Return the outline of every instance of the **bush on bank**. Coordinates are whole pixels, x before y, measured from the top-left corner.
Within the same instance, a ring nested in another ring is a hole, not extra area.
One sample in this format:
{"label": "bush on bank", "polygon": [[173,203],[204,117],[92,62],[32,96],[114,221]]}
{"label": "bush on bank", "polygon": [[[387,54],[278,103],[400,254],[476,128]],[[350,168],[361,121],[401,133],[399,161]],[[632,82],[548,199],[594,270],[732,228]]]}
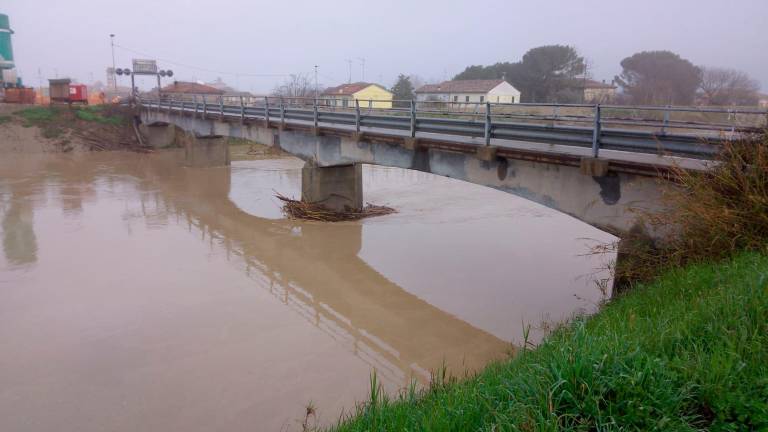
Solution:
{"label": "bush on bank", "polygon": [[492,365],[473,379],[427,390],[422,393],[410,391],[393,400],[377,395],[374,402],[361,405],[355,414],[336,427],[337,431],[474,430],[547,431],[630,430],[768,430],[768,256],[760,253],[746,253],[719,264],[697,264],[669,271],[653,283],[643,286],[607,305],[601,313],[591,318],[580,319],[557,331],[535,350],[524,352],[506,362]]}
{"label": "bush on bank", "polygon": [[768,131],[739,141],[726,143],[709,171],[704,172],[687,170],[674,166],[669,174],[671,182],[662,180],[663,202],[665,210],[656,212],[638,211],[639,219],[643,224],[657,230],[666,230],[673,233],[663,245],[653,245],[640,233],[630,233],[621,240],[616,278],[621,281],[650,280],[665,269],[677,267],[687,263],[722,259],[744,250],[759,250],[768,244]]}

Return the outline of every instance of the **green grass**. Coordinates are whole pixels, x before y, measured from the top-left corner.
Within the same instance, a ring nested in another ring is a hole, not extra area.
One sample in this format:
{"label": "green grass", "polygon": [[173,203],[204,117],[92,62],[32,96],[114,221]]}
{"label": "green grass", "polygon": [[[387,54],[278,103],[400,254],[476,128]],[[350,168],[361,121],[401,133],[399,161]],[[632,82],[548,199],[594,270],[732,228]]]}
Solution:
{"label": "green grass", "polygon": [[123,123],[124,119],[120,117],[105,115],[101,106],[87,106],[76,110],[75,114],[78,119],[91,122],[95,122],[103,124],[116,125]]}
{"label": "green grass", "polygon": [[56,119],[60,115],[61,111],[59,108],[53,107],[31,107],[14,112],[14,114],[25,120],[24,126],[29,127],[43,125],[48,123]]}
{"label": "green grass", "polygon": [[7,123],[9,123],[12,119],[12,117],[7,115],[0,115],[0,125]]}
{"label": "green grass", "polygon": [[710,430],[768,430],[768,256],[750,252],[719,264],[699,264],[669,271],[652,283],[640,286],[609,304],[595,317],[577,320],[556,332],[535,350],[527,351],[508,361],[490,366],[478,376],[465,381],[437,385],[420,393],[412,389],[393,399],[386,398],[378,391],[372,391],[371,402],[359,406],[355,415],[335,428],[340,431],[405,430],[565,431],[652,430],[677,431]]}

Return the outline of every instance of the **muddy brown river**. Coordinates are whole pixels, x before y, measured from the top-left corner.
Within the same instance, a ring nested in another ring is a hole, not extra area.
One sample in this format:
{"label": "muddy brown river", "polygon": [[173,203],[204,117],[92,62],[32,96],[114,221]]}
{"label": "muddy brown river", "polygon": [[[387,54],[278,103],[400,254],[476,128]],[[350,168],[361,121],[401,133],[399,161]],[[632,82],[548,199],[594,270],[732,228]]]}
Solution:
{"label": "muddy brown river", "polygon": [[167,431],[247,431],[300,429],[308,403],[317,408],[317,424],[328,425],[365,398],[374,369],[385,390],[393,394],[413,380],[426,385],[432,372],[443,366],[459,377],[509,355],[522,340],[525,326],[531,326],[532,339],[539,340],[552,325],[577,313],[592,312],[605,294],[596,281],[606,278],[605,257],[584,255],[593,241],[609,241],[613,237],[564,215],[500,191],[424,173],[372,166],[364,167],[365,201],[395,207],[398,213],[359,221],[329,224],[283,220],[275,193],[299,197],[301,161],[288,158],[233,162],[232,168],[181,169],[176,152],[148,155],[108,153],[1,157],[0,166],[0,431],[26,432]]}

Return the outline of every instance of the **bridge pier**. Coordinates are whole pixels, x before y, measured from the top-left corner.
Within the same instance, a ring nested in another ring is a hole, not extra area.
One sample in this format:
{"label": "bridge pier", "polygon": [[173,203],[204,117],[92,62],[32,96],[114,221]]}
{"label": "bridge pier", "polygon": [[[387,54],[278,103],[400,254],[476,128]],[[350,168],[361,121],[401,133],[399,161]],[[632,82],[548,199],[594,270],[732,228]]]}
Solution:
{"label": "bridge pier", "polygon": [[226,166],[230,165],[229,145],[226,137],[219,135],[213,135],[197,136],[193,134],[187,134],[184,140],[185,156],[185,165],[189,167],[207,167]]}
{"label": "bridge pier", "polygon": [[342,211],[348,208],[356,210],[363,208],[362,164],[356,164],[327,167],[318,167],[308,161],[302,169],[302,201],[320,204],[332,210]]}
{"label": "bridge pier", "polygon": [[170,147],[175,143],[175,125],[164,122],[154,122],[147,125],[146,129],[147,135],[147,143],[154,149],[160,149]]}

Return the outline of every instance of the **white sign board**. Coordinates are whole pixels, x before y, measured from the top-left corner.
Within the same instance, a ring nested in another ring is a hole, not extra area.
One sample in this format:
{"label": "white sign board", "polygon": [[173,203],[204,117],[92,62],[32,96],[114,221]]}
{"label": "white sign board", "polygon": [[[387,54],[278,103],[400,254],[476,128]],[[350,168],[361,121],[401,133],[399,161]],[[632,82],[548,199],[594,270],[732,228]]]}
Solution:
{"label": "white sign board", "polygon": [[133,59],[133,74],[148,74],[155,75],[158,71],[157,64],[155,60],[151,60]]}

